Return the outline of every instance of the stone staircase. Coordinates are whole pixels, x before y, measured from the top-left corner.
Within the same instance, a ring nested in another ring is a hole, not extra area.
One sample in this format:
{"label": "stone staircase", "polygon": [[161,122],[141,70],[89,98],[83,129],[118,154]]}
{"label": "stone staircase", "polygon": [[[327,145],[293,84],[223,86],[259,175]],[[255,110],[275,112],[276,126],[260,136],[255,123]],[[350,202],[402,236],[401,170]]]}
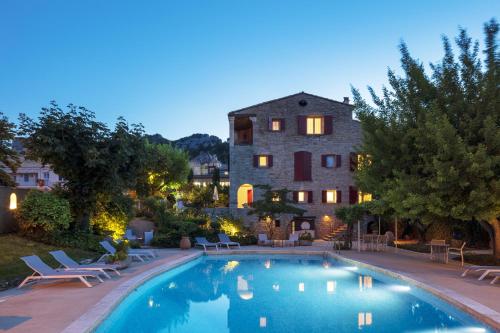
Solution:
{"label": "stone staircase", "polygon": [[347,224],[341,224],[334,228],[334,230],[327,235],[325,235],[322,239],[326,241],[330,241],[334,239],[337,239],[338,237],[343,235],[347,230]]}

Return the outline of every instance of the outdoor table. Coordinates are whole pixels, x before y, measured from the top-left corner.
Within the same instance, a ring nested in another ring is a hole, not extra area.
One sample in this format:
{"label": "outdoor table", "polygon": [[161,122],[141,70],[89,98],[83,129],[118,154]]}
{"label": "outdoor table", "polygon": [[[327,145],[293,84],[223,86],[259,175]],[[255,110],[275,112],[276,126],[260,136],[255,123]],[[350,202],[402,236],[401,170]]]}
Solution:
{"label": "outdoor table", "polygon": [[429,243],[425,245],[432,247],[431,248],[430,260],[440,261],[440,257],[441,257],[441,261],[445,263],[448,263],[448,249],[450,245],[449,244],[435,243]]}

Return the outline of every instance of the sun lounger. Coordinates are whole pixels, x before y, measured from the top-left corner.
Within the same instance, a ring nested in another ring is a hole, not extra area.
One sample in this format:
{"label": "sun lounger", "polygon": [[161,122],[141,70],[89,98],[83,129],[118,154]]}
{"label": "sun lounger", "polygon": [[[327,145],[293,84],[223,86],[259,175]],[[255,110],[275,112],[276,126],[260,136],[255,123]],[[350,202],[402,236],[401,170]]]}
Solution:
{"label": "sun lounger", "polygon": [[294,233],[289,235],[289,239],[288,240],[284,240],[285,245],[288,245],[295,246],[299,239],[299,235],[296,233]]}
{"label": "sun lounger", "polygon": [[261,245],[271,245],[272,243],[272,241],[268,239],[267,235],[265,234],[258,234],[258,244]]}
{"label": "sun lounger", "polygon": [[26,277],[17,288],[23,287],[27,283],[31,281],[43,280],[56,279],[78,279],[88,287],[92,287],[92,285],[88,282],[86,278],[91,277],[98,279],[100,282],[104,282],[99,276],[99,272],[81,271],[71,270],[73,271],[54,269],[46,264],[36,255],[21,257],[21,258],[26,264],[28,266],[34,271],[33,275]]}
{"label": "sun lounger", "polygon": [[495,284],[496,282],[496,281],[500,280],[500,272],[496,272],[491,274],[493,277],[494,275],[494,277],[490,283],[491,284]]}
{"label": "sun lounger", "polygon": [[204,251],[207,251],[207,247],[215,247],[217,251],[219,250],[218,245],[219,247],[219,243],[214,243],[210,242],[204,237],[195,237],[196,242],[195,245],[196,246],[202,246],[204,249]]}
{"label": "sun lounger", "polygon": [[132,229],[126,229],[125,236],[124,234],[123,238],[128,240],[131,241],[136,241],[138,239],[133,233]]}
{"label": "sun lounger", "polygon": [[99,272],[111,280],[111,276],[105,271],[108,270],[112,271],[119,275],[121,274],[117,271],[118,265],[106,264],[87,264],[83,265],[76,262],[63,251],[59,250],[55,251],[48,252],[68,271],[74,270],[87,271],[94,271]]}
{"label": "sun lounger", "polygon": [[[101,241],[100,243],[101,245],[107,252],[99,258],[98,262],[102,261],[105,258],[116,254],[116,249],[107,241]],[[138,261],[145,262],[144,258],[148,259],[148,255],[143,253],[137,253],[128,251],[128,253],[127,253],[130,258],[140,260]]]}
{"label": "sun lounger", "polygon": [[239,249],[240,247],[240,243],[232,241],[230,239],[228,235],[224,233],[219,233],[218,236],[220,243],[218,244],[222,245],[226,245],[229,250],[230,246],[238,246]]}
{"label": "sun lounger", "polygon": [[473,266],[468,266],[465,270],[462,275],[462,277],[466,276],[468,272],[472,271],[475,272],[483,272],[483,273],[478,279],[478,280],[482,280],[488,275],[491,273],[500,273],[500,266],[481,266],[475,265]]}

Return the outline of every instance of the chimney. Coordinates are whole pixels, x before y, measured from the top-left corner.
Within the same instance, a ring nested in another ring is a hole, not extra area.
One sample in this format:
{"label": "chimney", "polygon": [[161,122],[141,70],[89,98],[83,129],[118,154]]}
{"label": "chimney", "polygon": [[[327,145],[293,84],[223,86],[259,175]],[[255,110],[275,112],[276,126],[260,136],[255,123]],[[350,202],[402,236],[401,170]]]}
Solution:
{"label": "chimney", "polygon": [[343,102],[343,103],[348,104],[349,104],[349,97],[344,97]]}

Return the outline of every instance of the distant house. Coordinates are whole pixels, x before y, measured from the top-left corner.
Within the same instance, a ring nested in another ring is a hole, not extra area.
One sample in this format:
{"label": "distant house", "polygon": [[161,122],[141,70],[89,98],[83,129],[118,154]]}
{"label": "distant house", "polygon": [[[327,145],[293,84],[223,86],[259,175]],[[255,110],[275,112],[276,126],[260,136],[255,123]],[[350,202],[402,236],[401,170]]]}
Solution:
{"label": "distant house", "polygon": [[47,165],[43,165],[42,163],[25,158],[26,150],[22,143],[22,139],[14,139],[12,143],[12,148],[17,151],[20,156],[21,164],[18,168],[15,173],[11,170],[7,168],[3,168],[12,178],[18,188],[44,189],[49,190],[63,182],[63,178],[58,175]]}
{"label": "distant house", "polygon": [[216,155],[210,154],[206,152],[202,152],[197,156],[189,161],[190,166],[193,173],[192,183],[197,186],[206,186],[212,183],[214,173],[218,171],[220,176],[220,186],[229,186],[229,174],[228,170],[227,165],[219,161]]}

